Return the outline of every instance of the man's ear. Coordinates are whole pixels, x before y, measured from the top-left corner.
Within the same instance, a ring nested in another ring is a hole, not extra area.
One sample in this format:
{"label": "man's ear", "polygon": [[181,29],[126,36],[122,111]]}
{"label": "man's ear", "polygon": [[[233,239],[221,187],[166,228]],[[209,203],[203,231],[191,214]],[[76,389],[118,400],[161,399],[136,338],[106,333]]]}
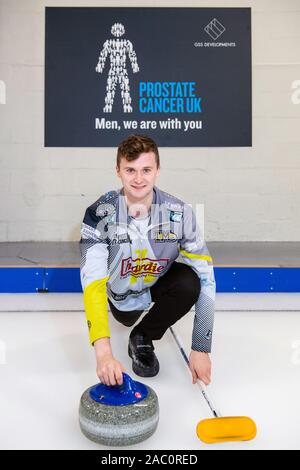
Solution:
{"label": "man's ear", "polygon": [[118,166],[116,166],[116,172],[118,177],[120,177],[120,170]]}

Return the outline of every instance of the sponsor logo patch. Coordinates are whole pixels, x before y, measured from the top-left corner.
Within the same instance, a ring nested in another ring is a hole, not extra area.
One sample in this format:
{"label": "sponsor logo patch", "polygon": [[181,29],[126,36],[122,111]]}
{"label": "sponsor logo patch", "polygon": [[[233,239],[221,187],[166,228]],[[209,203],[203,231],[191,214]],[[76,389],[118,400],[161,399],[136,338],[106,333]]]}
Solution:
{"label": "sponsor logo patch", "polygon": [[148,258],[139,258],[133,259],[130,257],[122,260],[121,271],[121,276],[123,277],[129,274],[135,277],[151,275],[160,275],[164,271],[167,266],[169,259],[168,258],[155,260]]}
{"label": "sponsor logo patch", "polygon": [[128,234],[129,233],[124,233],[126,234],[115,234],[113,235],[115,236],[111,237],[110,242],[111,245],[116,245],[120,244],[129,243],[131,244],[132,242]]}
{"label": "sponsor logo patch", "polygon": [[210,330],[208,330],[205,336],[205,337],[208,341],[210,339],[212,335],[212,331]]}
{"label": "sponsor logo patch", "polygon": [[171,231],[157,231],[159,232],[155,232],[155,238],[156,242],[175,242],[177,241],[177,237],[175,233]]}
{"label": "sponsor logo patch", "polygon": [[181,223],[182,217],[182,212],[176,211],[170,211],[170,221],[179,223],[180,221]]}

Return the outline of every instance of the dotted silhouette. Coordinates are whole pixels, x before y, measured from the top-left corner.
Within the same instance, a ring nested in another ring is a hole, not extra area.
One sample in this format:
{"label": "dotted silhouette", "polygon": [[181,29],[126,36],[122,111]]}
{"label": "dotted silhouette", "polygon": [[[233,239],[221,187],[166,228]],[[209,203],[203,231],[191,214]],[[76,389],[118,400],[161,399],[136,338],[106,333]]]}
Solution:
{"label": "dotted silhouette", "polygon": [[104,69],[107,56],[109,55],[110,61],[110,67],[107,80],[106,88],[105,105],[103,109],[103,113],[111,113],[114,101],[115,93],[117,85],[118,83],[120,88],[124,112],[133,112],[132,103],[130,92],[129,80],[126,65],[127,53],[130,60],[133,72],[134,73],[140,72],[139,71],[136,54],[130,41],[123,39],[118,39],[125,34],[125,27],[120,23],[115,23],[111,29],[111,33],[117,39],[109,39],[104,42],[96,68],[96,72],[102,73]]}

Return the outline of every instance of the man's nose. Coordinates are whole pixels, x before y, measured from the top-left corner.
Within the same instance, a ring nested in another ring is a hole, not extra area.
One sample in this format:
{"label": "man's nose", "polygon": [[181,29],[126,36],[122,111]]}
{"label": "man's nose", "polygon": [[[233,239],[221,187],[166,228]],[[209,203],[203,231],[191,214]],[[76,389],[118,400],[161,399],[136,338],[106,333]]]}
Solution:
{"label": "man's nose", "polygon": [[142,176],[143,178],[142,173],[137,172],[136,175],[135,179],[137,183],[141,182],[142,180]]}

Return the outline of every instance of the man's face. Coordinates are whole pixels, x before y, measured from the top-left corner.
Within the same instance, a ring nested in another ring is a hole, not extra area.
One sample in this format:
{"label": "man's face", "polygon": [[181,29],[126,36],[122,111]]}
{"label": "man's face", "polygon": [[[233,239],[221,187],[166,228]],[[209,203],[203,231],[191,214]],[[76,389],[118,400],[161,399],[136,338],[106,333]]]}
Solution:
{"label": "man's face", "polygon": [[139,157],[135,160],[131,161],[126,160],[126,158],[122,158],[120,162],[120,167],[116,169],[118,177],[122,180],[125,195],[131,199],[136,201],[140,201],[146,198],[152,191],[157,177],[160,171],[157,166],[154,152],[148,152],[146,153],[141,153]]}

